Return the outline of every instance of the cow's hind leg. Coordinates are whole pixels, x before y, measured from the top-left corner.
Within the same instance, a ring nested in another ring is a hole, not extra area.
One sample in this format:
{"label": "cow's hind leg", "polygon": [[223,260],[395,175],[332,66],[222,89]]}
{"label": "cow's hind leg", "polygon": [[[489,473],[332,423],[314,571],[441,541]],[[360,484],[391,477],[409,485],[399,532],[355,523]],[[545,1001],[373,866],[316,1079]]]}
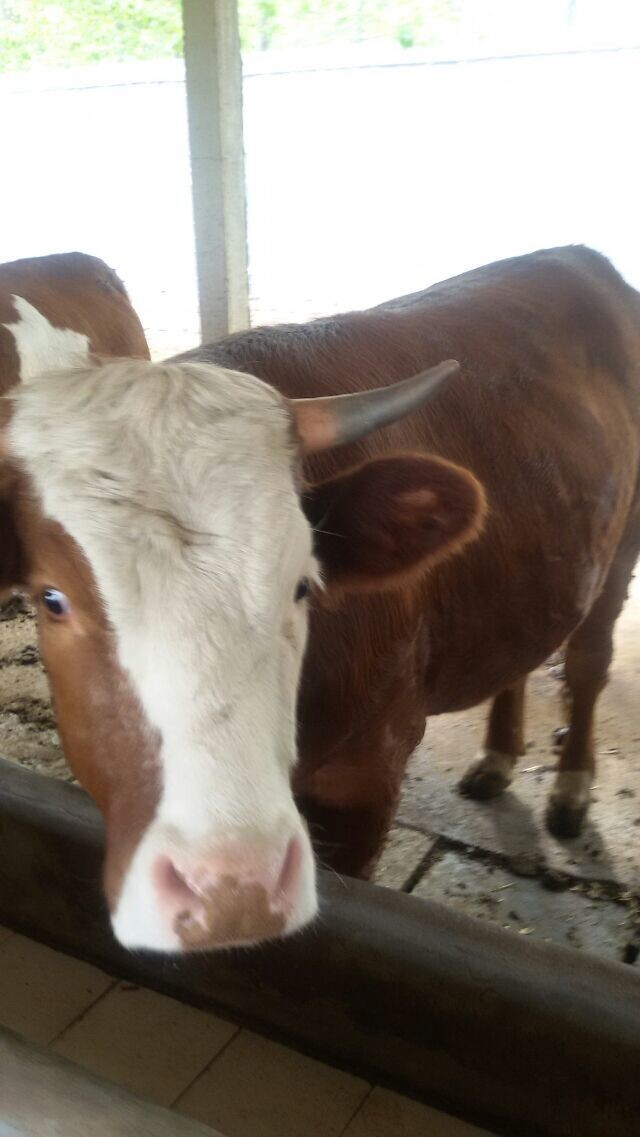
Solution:
{"label": "cow's hind leg", "polygon": [[553,835],[563,838],[578,837],[589,806],[591,787],[595,771],[593,724],[596,701],[606,683],[613,652],[613,635],[615,622],[623,606],[640,547],[640,534],[634,534],[620,546],[599,596],[588,615],[568,640],[565,667],[565,698],[569,713],[569,728],[564,738],[554,786],[551,793],[547,813],[547,827]]}
{"label": "cow's hind leg", "polygon": [[460,793],[478,800],[487,800],[497,796],[510,784],[518,757],[526,751],[523,733],[526,676],[494,697],[489,715],[485,740],[482,752],[465,773],[458,786]]}

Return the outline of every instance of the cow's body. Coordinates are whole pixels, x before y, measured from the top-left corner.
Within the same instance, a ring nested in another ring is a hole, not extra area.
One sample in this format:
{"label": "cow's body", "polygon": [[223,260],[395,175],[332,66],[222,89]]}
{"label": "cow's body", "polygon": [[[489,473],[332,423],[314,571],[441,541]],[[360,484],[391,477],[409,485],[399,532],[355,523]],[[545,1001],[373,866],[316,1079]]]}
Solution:
{"label": "cow's body", "polygon": [[[570,637],[606,588],[599,608],[616,612],[624,597],[626,567],[635,559],[640,538],[636,482],[640,449],[640,300],[604,258],[584,248],[546,251],[482,268],[376,309],[293,326],[251,330],[180,357],[204,359],[259,376],[292,398],[363,389],[388,382],[450,356],[459,359],[462,372],[424,410],[351,446],[327,453],[309,463],[313,481],[388,451],[411,449],[441,455],[472,471],[488,493],[488,516],[479,540],[399,591],[352,596],[335,610],[314,610],[300,698],[298,790],[306,813],[315,821],[324,856],[339,868],[358,873],[369,870],[396,804],[402,774],[429,715],[460,710],[507,691],[495,708],[486,750],[498,752],[471,793],[485,797],[504,785],[521,745],[521,699],[509,690]],[[585,779],[568,777],[553,823],[558,830],[574,828],[583,812]],[[611,652],[607,630],[600,637],[596,610],[596,646],[588,644],[587,685],[600,682]],[[591,775],[582,763],[584,743],[575,769],[570,737],[565,745],[569,772]],[[570,652],[569,666],[584,667]]]}
{"label": "cow's body", "polygon": [[378,308],[305,325],[248,331],[164,364],[130,361],[85,366],[88,353],[145,355],[144,339],[120,285],[100,263],[82,257],[42,283],[47,265],[15,282],[20,265],[0,268],[0,283],[20,300],[0,299],[3,390],[22,379],[4,405],[0,487],[0,584],[28,590],[38,607],[41,645],[67,759],[104,814],[107,836],[105,887],[116,935],[126,946],[178,951],[241,943],[293,932],[318,909],[313,856],[291,783],[326,864],[366,876],[377,856],[395,808],[404,768],[430,714],[458,710],[493,696],[484,754],[463,778],[462,789],[485,798],[505,788],[522,745],[523,692],[527,673],[567,640],[566,678],[572,709],[548,819],[555,833],[575,833],[586,811],[593,769],[592,716],[611,658],[612,631],[640,543],[637,485],[640,450],[640,305],[636,294],[602,257],[586,249],[559,249],[495,264]]}

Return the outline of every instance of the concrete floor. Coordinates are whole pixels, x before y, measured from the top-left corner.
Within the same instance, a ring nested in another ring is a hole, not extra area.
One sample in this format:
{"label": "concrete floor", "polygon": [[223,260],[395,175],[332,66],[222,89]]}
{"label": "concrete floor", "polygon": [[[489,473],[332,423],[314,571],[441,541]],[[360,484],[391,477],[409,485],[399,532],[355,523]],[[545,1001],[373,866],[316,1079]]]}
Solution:
{"label": "concrete floor", "polygon": [[[543,816],[555,764],[551,743],[552,730],[560,724],[560,666],[553,660],[533,675],[529,685],[527,728],[528,750],[510,790],[498,801],[480,804],[459,797],[456,783],[481,743],[486,707],[432,720],[411,764],[398,817],[377,873],[377,883],[450,904],[482,919],[488,919],[514,932],[590,950],[604,957],[633,962],[640,942],[640,711],[637,694],[640,665],[640,578],[634,584],[617,629],[616,652],[610,683],[601,701],[598,722],[598,769],[591,816],[581,839],[561,842],[546,833]],[[36,650],[34,618],[19,600],[0,612],[0,754],[42,773],[70,778],[61,752],[48,697],[46,681]]]}
{"label": "concrete floor", "polygon": [[528,690],[527,752],[509,791],[492,803],[476,803],[458,796],[455,784],[481,744],[487,707],[431,720],[409,769],[396,825],[379,869],[378,882],[449,904],[523,934],[585,948],[605,957],[634,962],[640,945],[640,712],[637,695],[640,672],[640,578],[635,579],[617,628],[615,657],[608,686],[601,699],[597,721],[597,772],[589,820],[580,839],[560,842],[546,832],[543,815],[555,768],[551,732],[562,723],[560,698],[561,662],[553,659],[531,677]]}

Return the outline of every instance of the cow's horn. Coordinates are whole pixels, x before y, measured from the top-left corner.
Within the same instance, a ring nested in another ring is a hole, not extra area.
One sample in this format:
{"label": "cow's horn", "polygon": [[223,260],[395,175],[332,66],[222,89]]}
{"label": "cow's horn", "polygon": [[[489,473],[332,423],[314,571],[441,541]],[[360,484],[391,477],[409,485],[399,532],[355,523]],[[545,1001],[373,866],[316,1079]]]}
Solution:
{"label": "cow's horn", "polygon": [[454,360],[447,360],[423,372],[392,385],[363,392],[325,397],[290,400],[303,455],[308,455],[346,443],[351,442],[380,427],[390,424],[416,410],[435,393],[443,382],[460,371],[459,363]]}

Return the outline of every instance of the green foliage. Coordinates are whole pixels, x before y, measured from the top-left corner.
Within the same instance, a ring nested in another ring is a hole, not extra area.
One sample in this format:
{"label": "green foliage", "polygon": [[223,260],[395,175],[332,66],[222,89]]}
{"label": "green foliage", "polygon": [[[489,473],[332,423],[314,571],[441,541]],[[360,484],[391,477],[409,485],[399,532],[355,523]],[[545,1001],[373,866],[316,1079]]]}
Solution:
{"label": "green foliage", "polygon": [[[12,71],[35,65],[47,67],[78,66],[109,60],[117,62],[178,57],[182,52],[181,0],[0,0],[0,71]],[[458,19],[466,0],[239,0],[242,47],[246,51],[317,46],[377,39],[406,46],[437,44]]]}
{"label": "green foliage", "polygon": [[104,60],[121,61],[165,58],[180,55],[182,50],[181,0],[0,0],[0,71],[13,71],[33,65],[49,67],[72,66],[94,63]]}
{"label": "green foliage", "polygon": [[320,46],[332,43],[356,42],[375,39],[398,43],[405,47],[417,45],[431,46],[438,44],[459,18],[465,0],[345,0],[238,0],[243,50],[264,50],[268,48],[288,48]]}

